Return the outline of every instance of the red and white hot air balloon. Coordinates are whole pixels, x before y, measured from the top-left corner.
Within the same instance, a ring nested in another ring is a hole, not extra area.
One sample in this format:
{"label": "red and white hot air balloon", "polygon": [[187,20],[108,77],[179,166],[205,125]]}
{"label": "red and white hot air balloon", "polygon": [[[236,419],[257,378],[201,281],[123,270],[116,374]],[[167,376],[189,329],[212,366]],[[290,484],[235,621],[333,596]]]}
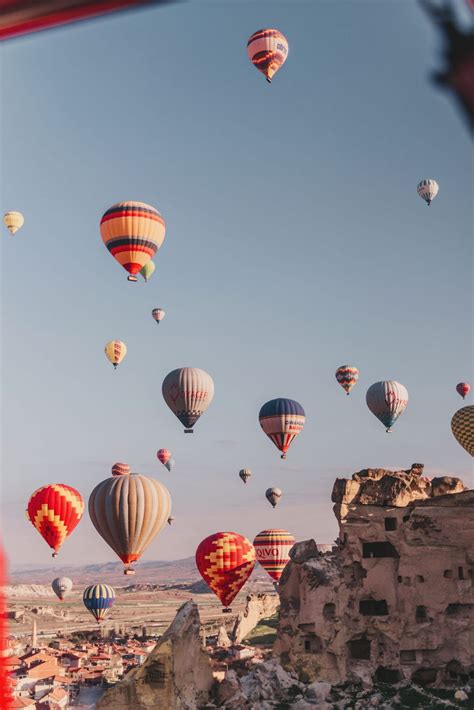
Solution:
{"label": "red and white hot air balloon", "polygon": [[247,45],[247,51],[249,59],[253,64],[265,77],[267,82],[271,83],[273,77],[285,62],[287,58],[289,48],[287,39],[278,29],[260,29],[249,38]]}
{"label": "red and white hot air balloon", "polygon": [[471,388],[468,382],[461,382],[456,385],[456,390],[460,396],[464,399],[469,393]]}
{"label": "red and white hot air balloon", "polygon": [[267,529],[260,532],[254,539],[253,544],[255,548],[257,560],[273,580],[278,583],[284,569],[290,558],[288,554],[295,543],[295,539],[287,530],[281,529]]}
{"label": "red and white hot air balloon", "polygon": [[163,448],[158,450],[157,455],[158,460],[170,471],[171,469],[171,453],[167,448]]}

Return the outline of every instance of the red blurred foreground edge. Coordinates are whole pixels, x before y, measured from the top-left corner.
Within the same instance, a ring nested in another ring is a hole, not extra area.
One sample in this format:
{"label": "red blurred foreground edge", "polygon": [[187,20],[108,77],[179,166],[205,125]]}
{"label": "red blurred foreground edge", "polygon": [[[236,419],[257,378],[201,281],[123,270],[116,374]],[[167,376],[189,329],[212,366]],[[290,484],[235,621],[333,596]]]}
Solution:
{"label": "red blurred foreground edge", "polygon": [[12,707],[12,697],[10,691],[10,686],[7,665],[7,641],[6,612],[4,589],[6,582],[6,564],[2,549],[0,546],[0,708],[7,710],[8,708]]}
{"label": "red blurred foreground edge", "polygon": [[151,4],[157,0],[28,0],[0,0],[0,40],[2,40],[29,33],[112,12],[122,8]]}

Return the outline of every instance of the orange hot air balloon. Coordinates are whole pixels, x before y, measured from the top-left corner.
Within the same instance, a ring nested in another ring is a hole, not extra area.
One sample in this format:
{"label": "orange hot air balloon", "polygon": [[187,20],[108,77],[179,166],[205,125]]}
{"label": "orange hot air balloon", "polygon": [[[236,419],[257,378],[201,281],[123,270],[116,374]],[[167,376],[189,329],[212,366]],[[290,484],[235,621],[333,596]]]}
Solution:
{"label": "orange hot air balloon", "polygon": [[70,486],[63,484],[50,484],[37,489],[32,495],[28,503],[27,516],[30,521],[53,550],[53,557],[57,556],[59,550],[65,539],[70,535],[81,519],[84,511],[84,501],[79,492]]}
{"label": "orange hot air balloon", "polygon": [[253,64],[266,78],[267,82],[271,83],[273,76],[281,67],[286,61],[288,54],[288,42],[286,38],[280,31],[271,28],[258,30],[249,39],[247,45],[247,50],[248,56]]}
{"label": "orange hot air balloon", "polygon": [[163,218],[156,208],[143,202],[131,201],[117,203],[105,212],[101,220],[100,229],[103,242],[111,254],[125,270],[129,272],[128,281],[138,281],[136,276],[154,256],[164,241],[166,226]]}
{"label": "orange hot air balloon", "polygon": [[256,558],[255,549],[248,539],[234,532],[218,532],[203,540],[197,548],[195,557],[197,567],[202,577],[219,599],[225,608],[224,611],[230,611],[229,606],[249,577],[254,567]]}

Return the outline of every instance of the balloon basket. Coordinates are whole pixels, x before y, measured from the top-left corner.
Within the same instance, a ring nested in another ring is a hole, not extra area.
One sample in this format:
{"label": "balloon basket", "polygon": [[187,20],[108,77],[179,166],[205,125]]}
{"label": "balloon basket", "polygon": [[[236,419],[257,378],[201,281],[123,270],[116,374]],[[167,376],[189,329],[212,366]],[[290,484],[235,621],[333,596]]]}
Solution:
{"label": "balloon basket", "polygon": [[124,575],[135,575],[135,570],[131,568],[128,568],[123,571]]}
{"label": "balloon basket", "polygon": [[52,555],[53,558],[56,558],[58,556],[58,552],[53,552]]}
{"label": "balloon basket", "polygon": [[131,282],[137,282],[137,277],[132,275],[129,275],[127,278],[128,281]]}
{"label": "balloon basket", "polygon": [[192,429],[186,429],[185,428],[184,433],[188,434],[186,433],[194,433]]}
{"label": "balloon basket", "polygon": [[386,433],[392,433],[392,432],[391,428],[387,428],[386,431]]}
{"label": "balloon basket", "polygon": [[284,453],[281,455],[281,459],[285,460],[286,458],[286,453]]}
{"label": "balloon basket", "polygon": [[223,614],[227,614],[232,613],[232,609],[229,607],[225,607],[227,608],[223,608],[222,611]]}

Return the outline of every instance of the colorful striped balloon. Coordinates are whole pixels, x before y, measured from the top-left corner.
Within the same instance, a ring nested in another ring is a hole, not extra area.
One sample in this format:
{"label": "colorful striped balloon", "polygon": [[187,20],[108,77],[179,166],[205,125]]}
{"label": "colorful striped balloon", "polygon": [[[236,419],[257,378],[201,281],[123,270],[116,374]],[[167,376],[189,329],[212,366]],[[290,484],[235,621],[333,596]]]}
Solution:
{"label": "colorful striped balloon", "polygon": [[366,403],[371,412],[383,423],[386,428],[387,433],[390,433],[391,428],[400,415],[403,413],[407,406],[409,398],[406,388],[401,384],[395,381],[381,381],[373,384],[367,391],[366,396]]}
{"label": "colorful striped balloon", "polygon": [[104,348],[105,354],[107,358],[113,365],[115,370],[122,361],[125,357],[127,353],[127,349],[126,345],[122,341],[116,340],[112,340],[107,343]]}
{"label": "colorful striped balloon", "polygon": [[337,381],[342,387],[346,392],[347,396],[348,395],[357,382],[359,378],[359,371],[356,367],[348,365],[344,365],[339,367],[336,371],[335,376]]}
{"label": "colorful striped balloon", "polygon": [[439,185],[435,180],[431,179],[427,179],[420,181],[417,187],[417,192],[420,197],[425,200],[428,206],[430,205],[432,200],[435,198],[439,191]]}
{"label": "colorful striped balloon", "polygon": [[219,599],[225,608],[229,606],[249,577],[255,565],[255,549],[248,539],[234,532],[218,532],[203,540],[198,546],[195,557],[197,567],[202,577]]}
{"label": "colorful striped balloon", "polygon": [[249,39],[247,45],[247,50],[248,56],[253,64],[266,78],[267,82],[271,83],[273,76],[281,67],[286,61],[288,54],[288,42],[285,36],[279,31],[275,29],[261,29],[254,33]]}
{"label": "colorful striped balloon", "polygon": [[115,463],[112,467],[112,475],[115,476],[125,475],[130,474],[131,470],[130,466],[128,464],[124,463]]}
{"label": "colorful striped balloon", "polygon": [[469,405],[458,410],[452,418],[451,423],[452,432],[458,443],[472,456],[474,456],[474,405]]}
{"label": "colorful striped balloon", "polygon": [[166,228],[165,221],[159,212],[152,206],[142,202],[132,201],[116,203],[104,213],[100,223],[101,236],[106,247],[112,255],[130,275],[128,279],[136,282],[136,276],[153,257],[164,241]]}
{"label": "colorful striped balloon", "polygon": [[106,584],[96,584],[88,587],[84,590],[83,597],[83,602],[86,607],[94,617],[99,624],[108,614],[115,602],[116,596],[114,589],[110,586]]}
{"label": "colorful striped balloon", "polygon": [[158,449],[157,456],[158,460],[164,465],[166,466],[166,464],[170,461],[171,457],[171,452],[167,449],[163,448],[159,450]]}
{"label": "colorful striped balloon", "polygon": [[253,544],[255,548],[257,560],[273,580],[278,583],[285,567],[289,560],[289,552],[295,543],[295,539],[287,530],[281,529],[267,529],[260,532],[254,539]]}
{"label": "colorful striped balloon", "polygon": [[54,550],[53,557],[56,557],[62,544],[78,524],[82,517],[84,509],[84,502],[82,496],[76,489],[64,484],[49,484],[36,490],[29,499],[27,510],[27,517],[50,547]]}
{"label": "colorful striped balloon", "polygon": [[282,453],[281,458],[285,460],[287,450],[297,435],[302,431],[305,421],[305,413],[303,408],[299,403],[294,400],[283,398],[279,398],[267,402],[261,407],[259,415],[259,420],[261,427],[266,435],[272,440],[275,445]]}

